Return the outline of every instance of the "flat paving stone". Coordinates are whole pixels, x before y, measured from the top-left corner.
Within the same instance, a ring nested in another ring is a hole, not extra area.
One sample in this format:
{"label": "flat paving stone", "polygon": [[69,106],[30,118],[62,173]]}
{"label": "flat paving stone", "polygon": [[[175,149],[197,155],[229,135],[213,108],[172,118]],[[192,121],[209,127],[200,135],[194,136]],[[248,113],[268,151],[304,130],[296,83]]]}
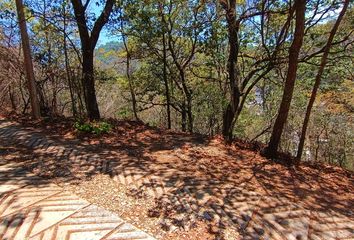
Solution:
{"label": "flat paving stone", "polygon": [[[127,223],[115,214],[103,209],[84,200],[68,192],[64,192],[62,188],[27,171],[24,165],[32,164],[29,162],[19,162],[3,161],[0,155],[0,240],[25,240],[29,239],[33,240],[37,239],[52,240],[96,240],[109,238],[112,239],[155,239],[144,232]],[[0,121],[0,134],[1,140],[10,138],[13,140],[20,139],[21,142],[31,146],[43,147],[48,145],[46,152],[56,155],[58,157],[68,157],[74,150],[65,148],[61,146],[51,147],[47,144],[53,144],[38,136],[33,137],[31,133],[16,127],[15,125]],[[84,159],[82,154],[78,154],[75,158],[79,165],[91,167],[92,163],[88,164],[86,162],[91,156],[87,155]],[[100,159],[96,157],[94,160],[95,164],[100,163]]]}
{"label": "flat paving stone", "polygon": [[33,240],[48,240],[57,239],[74,240],[78,239],[83,240],[99,240],[124,223],[122,219],[111,213],[95,205],[91,205],[80,210],[52,227],[45,230],[39,233],[30,239]]}
{"label": "flat paving stone", "polygon": [[43,180],[32,173],[28,172],[24,166],[25,162],[1,162],[0,160],[0,195],[5,192],[14,190],[29,184],[40,181],[44,181]]}
{"label": "flat paving stone", "polygon": [[0,196],[1,196],[5,193],[11,191],[21,188],[29,184],[31,184],[36,183],[37,185],[42,183],[45,181],[44,180],[32,174],[29,174],[25,176],[10,176],[5,178],[1,178],[0,176]]}
{"label": "flat paving stone", "polygon": [[155,239],[146,233],[138,229],[132,225],[128,223],[125,223],[120,226],[108,236],[103,239],[108,240],[132,240],[136,239],[151,240]]}
{"label": "flat paving stone", "polygon": [[0,239],[24,240],[63,220],[80,209],[89,205],[89,203],[75,196],[65,192],[61,192],[61,193],[54,195],[35,204],[11,215],[0,218]]}
{"label": "flat paving stone", "polygon": [[63,190],[56,185],[44,181],[39,185],[29,185],[25,187],[12,191],[3,193],[0,197],[0,217],[2,217],[11,214],[24,208],[26,208],[33,204],[53,195],[58,193]]}

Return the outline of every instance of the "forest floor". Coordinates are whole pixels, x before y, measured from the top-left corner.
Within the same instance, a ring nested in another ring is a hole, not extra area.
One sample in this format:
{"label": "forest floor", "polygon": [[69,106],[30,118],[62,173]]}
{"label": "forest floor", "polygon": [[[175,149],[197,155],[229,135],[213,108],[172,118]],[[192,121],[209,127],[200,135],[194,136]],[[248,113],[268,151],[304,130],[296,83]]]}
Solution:
{"label": "forest floor", "polygon": [[[35,174],[49,179],[90,202],[113,212],[159,239],[354,239],[354,194],[354,179],[352,173],[336,167],[322,164],[313,165],[303,164],[297,167],[279,163],[263,158],[257,150],[252,149],[246,144],[225,145],[219,138],[210,138],[151,127],[137,122],[121,121],[111,121],[114,127],[110,133],[98,136],[79,133],[74,130],[72,120],[68,119],[32,121],[26,118],[16,117],[8,128],[19,134],[7,135],[9,141],[2,148],[12,147],[18,156],[28,162],[27,166]],[[19,138],[22,130],[25,134],[23,138]]]}

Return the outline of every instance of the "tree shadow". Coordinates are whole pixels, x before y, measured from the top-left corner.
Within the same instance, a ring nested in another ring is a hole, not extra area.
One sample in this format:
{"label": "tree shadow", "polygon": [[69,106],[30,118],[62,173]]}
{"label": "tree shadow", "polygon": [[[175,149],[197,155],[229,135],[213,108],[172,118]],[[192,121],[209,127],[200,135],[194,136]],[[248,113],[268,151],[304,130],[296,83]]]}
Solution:
{"label": "tree shadow", "polygon": [[[42,140],[37,140],[30,146],[38,157],[30,171],[47,178],[60,178],[66,182],[90,178],[98,174],[107,174],[113,179],[130,187],[132,196],[140,197],[146,194],[155,199],[155,205],[149,212],[149,217],[162,217],[161,228],[166,231],[187,230],[194,227],[198,220],[206,221],[209,227],[209,231],[217,239],[226,238],[230,229],[237,233],[239,239],[284,238],[294,237],[300,239],[315,236],[322,238],[328,235],[353,237],[353,212],[350,210],[354,204],[352,196],[354,181],[345,171],[334,167],[318,168],[302,165],[297,168],[272,162],[260,156],[257,152],[230,146],[226,146],[215,140],[201,136],[162,130],[132,122],[117,122],[112,134],[94,137],[82,135],[78,138],[66,138],[66,133],[55,128],[49,129],[35,129]],[[23,141],[24,145],[31,145],[29,141]],[[326,226],[330,226],[330,230],[324,230]],[[64,124],[63,130],[69,126]],[[33,132],[35,128],[28,128]],[[52,141],[46,136],[50,135]]]}

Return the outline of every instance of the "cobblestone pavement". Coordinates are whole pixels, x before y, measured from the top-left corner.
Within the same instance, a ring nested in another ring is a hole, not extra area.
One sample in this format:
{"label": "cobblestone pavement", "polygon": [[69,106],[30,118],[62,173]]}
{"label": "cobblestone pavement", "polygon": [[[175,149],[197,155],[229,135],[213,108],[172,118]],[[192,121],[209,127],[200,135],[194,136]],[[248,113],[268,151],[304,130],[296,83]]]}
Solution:
{"label": "cobblestone pavement", "polygon": [[[68,145],[44,135],[22,127],[16,123],[5,121],[0,121],[0,140],[10,141],[14,144],[20,143],[33,150],[42,153],[42,161],[36,161],[37,165],[45,165],[55,171],[61,168],[63,178],[79,178],[100,173],[107,173],[116,181],[157,199],[163,200],[167,205],[179,207],[192,216],[202,217],[209,220],[216,221],[223,226],[233,228],[240,232],[240,239],[287,239],[291,240],[306,239],[318,240],[323,239],[354,239],[354,219],[352,209],[348,209],[347,214],[329,209],[325,211],[319,210],[309,210],[300,204],[278,196],[269,196],[250,190],[242,185],[232,186],[208,179],[194,179],[180,183],[184,173],[173,172],[167,167],[163,167],[159,170],[150,171],[140,166],[142,159],[137,160],[132,156],[122,153],[119,159],[104,157],[99,154],[91,152],[81,145]],[[31,173],[21,170],[20,166],[0,163],[0,183],[0,239],[24,239],[29,236],[33,239],[98,239],[153,239],[113,214],[65,192],[58,187],[43,180]]]}

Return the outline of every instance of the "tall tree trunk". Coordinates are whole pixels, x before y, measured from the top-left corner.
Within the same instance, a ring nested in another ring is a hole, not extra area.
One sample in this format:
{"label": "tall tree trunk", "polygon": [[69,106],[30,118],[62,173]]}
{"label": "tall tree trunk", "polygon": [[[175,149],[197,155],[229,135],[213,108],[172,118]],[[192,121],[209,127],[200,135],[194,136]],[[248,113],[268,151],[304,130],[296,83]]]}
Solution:
{"label": "tall tree trunk", "polygon": [[63,43],[64,49],[65,66],[67,78],[69,89],[71,101],[72,109],[72,113],[75,118],[77,116],[76,101],[75,99],[73,85],[71,75],[70,65],[68,57],[67,49],[66,36],[64,36],[64,45]]}
{"label": "tall tree trunk", "polygon": [[281,138],[282,133],[288,116],[289,111],[294,89],[296,77],[298,64],[298,59],[300,51],[303,41],[305,22],[306,0],[296,0],[294,5],[296,13],[296,18],[294,38],[289,50],[289,55],[288,62],[289,60],[287,75],[283,92],[283,96],[275,123],[273,129],[269,144],[265,150],[265,155],[268,157],[276,157]]}
{"label": "tall tree trunk", "polygon": [[230,101],[223,115],[223,129],[222,133],[224,138],[228,142],[232,140],[232,134],[234,126],[235,121],[234,120],[238,106],[240,102],[239,79],[237,73],[237,62],[239,49],[238,34],[238,29],[239,27],[236,20],[236,1],[230,0],[227,6],[226,11],[226,17],[228,28],[228,34],[229,52],[227,68],[228,74],[228,78],[230,86]]}
{"label": "tall tree trunk", "polygon": [[83,79],[82,83],[84,91],[84,95],[87,111],[88,118],[91,120],[95,120],[100,119],[100,114],[97,102],[95,87],[94,74],[93,54],[101,31],[103,27],[108,21],[110,15],[113,9],[113,6],[115,2],[114,0],[106,0],[104,7],[101,13],[94,23],[91,31],[89,30],[88,23],[86,17],[86,12],[88,5],[90,1],[86,1],[84,6],[81,0],[71,0],[71,4],[72,3],[81,41],[81,48],[83,60],[82,63]]}
{"label": "tall tree trunk", "polygon": [[137,104],[135,90],[133,80],[131,74],[130,64],[131,60],[131,55],[126,39],[126,35],[124,32],[124,27],[122,21],[121,24],[121,31],[122,35],[123,43],[126,53],[126,76],[128,81],[130,93],[131,95],[132,105],[134,117],[137,122],[139,119],[137,112]]}
{"label": "tall tree trunk", "polygon": [[84,93],[85,103],[87,111],[88,117],[91,120],[96,120],[100,119],[100,114],[97,101],[96,94],[94,76],[94,72],[93,53],[94,52],[89,49],[83,51],[83,65],[82,63],[83,70],[82,68],[83,74],[82,82]]}
{"label": "tall tree trunk", "polygon": [[189,93],[187,96],[187,106],[188,122],[188,131],[191,133],[193,133],[193,128],[194,122],[192,108],[192,97]]}
{"label": "tall tree trunk", "polygon": [[12,90],[11,86],[9,86],[8,89],[10,99],[11,105],[13,111],[16,112],[17,109],[16,104],[15,96],[13,91]]}
{"label": "tall tree trunk", "polygon": [[127,45],[125,39],[125,37],[122,38],[125,40],[123,40],[125,48],[127,54],[126,59],[126,76],[128,80],[130,93],[131,93],[132,107],[135,120],[138,121],[139,119],[137,112],[137,104],[135,92],[133,81],[131,74],[130,66],[131,56]]}
{"label": "tall tree trunk", "polygon": [[159,11],[160,11],[162,27],[163,31],[162,35],[163,53],[162,59],[163,63],[163,79],[165,87],[166,106],[167,120],[167,128],[171,130],[171,104],[169,86],[167,72],[167,68],[168,64],[167,59],[167,44],[166,40],[167,26],[163,8],[164,8],[163,4],[159,1]]}
{"label": "tall tree trunk", "polygon": [[[186,69],[191,62],[196,52],[197,47],[197,34],[195,34],[191,40],[192,44],[190,51],[186,56],[181,56],[184,54],[180,54],[180,48],[176,49],[175,40],[173,40],[173,35],[172,30],[173,26],[171,16],[170,14],[168,21],[170,25],[167,32],[167,37],[168,48],[171,54],[172,59],[179,73],[179,78],[180,82],[175,79],[175,83],[182,92],[184,96],[183,97],[183,102],[181,107],[182,119],[182,130],[186,132],[187,120],[188,117],[188,131],[193,133],[193,124],[192,103],[192,93],[193,95],[192,89],[189,88],[186,77]],[[196,15],[193,16],[196,17]]]}
{"label": "tall tree trunk", "polygon": [[167,54],[166,41],[165,34],[164,32],[162,36],[163,46],[163,79],[165,87],[166,106],[167,120],[167,128],[170,129],[171,129],[171,104],[170,97],[168,80],[167,71]]}
{"label": "tall tree trunk", "polygon": [[321,63],[316,76],[315,81],[310,98],[306,111],[305,117],[303,122],[301,135],[298,147],[297,154],[296,158],[298,162],[301,160],[303,150],[306,136],[307,129],[311,113],[312,108],[316,98],[317,92],[321,82],[321,78],[325,67],[327,62],[327,58],[335,35],[342,20],[345,14],[349,4],[349,0],[346,0],[342,9],[331,31],[326,44],[324,50],[321,60]]}
{"label": "tall tree trunk", "polygon": [[233,131],[235,123],[238,117],[237,110],[240,103],[240,93],[237,91],[231,95],[231,99],[223,115],[223,128],[222,133],[224,138],[227,142],[231,142],[233,138]]}
{"label": "tall tree trunk", "polygon": [[82,72],[80,76],[78,76],[77,71],[74,75],[72,70],[71,68],[71,76],[73,76],[72,81],[73,88],[76,93],[77,99],[77,107],[78,113],[80,116],[84,116],[85,114],[86,109],[85,108],[85,104],[83,99],[85,99],[84,93],[83,91],[84,87],[82,85],[83,80],[82,79]]}
{"label": "tall tree trunk", "polygon": [[27,82],[30,98],[32,110],[32,116],[36,119],[40,118],[40,109],[39,102],[37,96],[36,86],[34,73],[31,55],[31,51],[30,47],[29,40],[25,18],[22,0],[16,0],[16,5],[18,17],[22,43],[24,56],[24,61],[26,74]]}
{"label": "tall tree trunk", "polygon": [[181,108],[181,122],[182,120],[181,124],[182,130],[184,132],[186,132],[187,128],[187,113],[186,106],[185,102],[183,102]]}
{"label": "tall tree trunk", "polygon": [[63,33],[64,31],[63,40],[63,46],[65,62],[65,66],[67,78],[69,89],[71,101],[72,111],[73,116],[76,117],[77,115],[76,103],[74,94],[73,90],[73,86],[71,74],[70,65],[67,48],[67,43],[66,36],[67,38],[66,30],[67,24],[66,17],[67,12],[66,11],[67,4],[63,4],[63,10],[62,8],[63,14]]}
{"label": "tall tree trunk", "polygon": [[126,71],[126,75],[129,83],[129,87],[131,95],[132,103],[133,112],[135,120],[138,121],[139,119],[137,112],[137,104],[135,90],[133,80],[130,73],[130,64],[131,58],[129,53],[127,53]]}
{"label": "tall tree trunk", "polygon": [[193,122],[192,103],[192,95],[191,91],[188,87],[186,83],[185,73],[185,69],[181,68],[179,68],[180,77],[181,81],[182,88],[184,95],[185,100],[184,101],[184,108],[185,114],[188,119],[188,122],[187,127],[188,125],[188,130],[191,134],[193,131]]}

